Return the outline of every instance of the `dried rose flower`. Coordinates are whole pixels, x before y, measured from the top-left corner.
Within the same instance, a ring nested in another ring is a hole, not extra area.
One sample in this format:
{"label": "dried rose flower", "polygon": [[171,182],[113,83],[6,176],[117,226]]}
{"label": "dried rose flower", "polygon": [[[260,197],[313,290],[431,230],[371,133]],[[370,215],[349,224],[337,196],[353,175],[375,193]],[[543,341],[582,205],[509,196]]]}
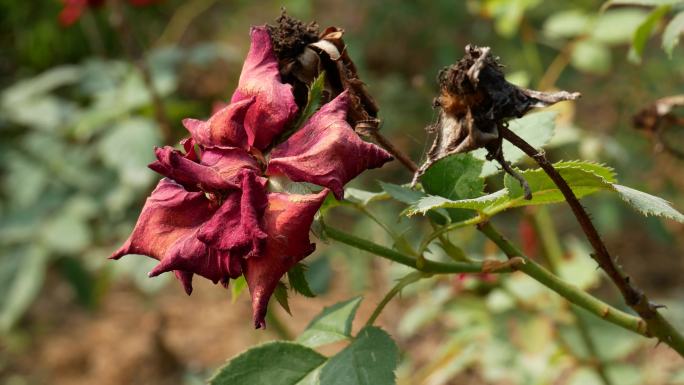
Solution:
{"label": "dried rose flower", "polygon": [[[280,279],[291,267],[314,251],[315,245],[309,241],[309,231],[316,212],[331,189],[337,199],[343,198],[343,186],[366,169],[379,167],[392,158],[386,151],[359,138],[347,122],[349,95],[344,91],[311,116],[298,131],[264,155],[274,142],[295,120],[297,108],[290,85],[282,83],[268,30],[264,27],[255,27],[251,33],[252,45],[244,64],[238,87],[228,105],[218,111],[207,121],[188,119],[182,121],[192,136],[182,142],[184,151],[168,147],[155,149],[157,160],[149,167],[165,176],[147,200],[133,232],[126,243],[110,257],[116,259],[127,254],[143,254],[161,261],[149,275],[154,276],[173,270],[188,294],[192,291],[192,278],[194,273],[223,285],[244,274],[252,297],[254,323],[257,328],[264,327],[267,304]],[[323,187],[319,192],[302,195],[268,191],[269,176],[285,176],[294,181],[308,182]]]}

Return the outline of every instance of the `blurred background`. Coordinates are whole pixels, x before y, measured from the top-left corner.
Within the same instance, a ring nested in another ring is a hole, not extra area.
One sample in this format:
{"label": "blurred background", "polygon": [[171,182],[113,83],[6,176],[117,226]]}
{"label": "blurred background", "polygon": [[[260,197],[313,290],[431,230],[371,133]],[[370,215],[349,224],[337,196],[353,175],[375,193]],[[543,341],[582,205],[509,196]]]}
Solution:
{"label": "blurred background", "polygon": [[[228,101],[236,85],[249,42],[249,26],[275,22],[284,6],[292,17],[344,28],[347,47],[370,91],[380,103],[384,133],[419,162],[430,142],[423,129],[437,117],[431,108],[437,70],[459,59],[466,43],[491,46],[512,82],[537,89],[566,89],[583,93],[579,102],[560,104],[555,136],[548,149],[551,160],[589,159],[615,166],[620,183],[663,197],[684,210],[684,159],[659,145],[655,133],[633,128],[632,117],[659,98],[684,92],[684,50],[678,46],[670,56],[660,48],[660,33],[676,7],[662,12],[640,54],[631,45],[636,30],[653,13],[649,7],[615,7],[600,13],[601,1],[485,0],[352,1],[344,0],[237,1],[223,0],[0,0],[0,384],[202,384],[226,359],[259,342],[296,335],[322,307],[356,295],[366,296],[359,312],[367,316],[403,269],[344,246],[318,241],[318,251],[306,260],[314,300],[292,294],[289,314],[274,305],[267,331],[253,330],[249,298],[197,278],[195,292],[189,298],[170,275],[146,278],[156,261],[133,255],[114,263],[106,259],[130,233],[144,200],[160,177],[145,166],[153,160],[153,145],[174,144],[186,134],[180,122],[184,117],[207,118],[215,104]],[[564,301],[522,275],[505,277],[450,277],[425,280],[407,289],[380,317],[380,324],[394,336],[403,352],[398,377],[399,384],[604,384],[594,369],[602,364],[615,384],[684,384],[684,361],[662,346],[580,314],[597,346],[598,357],[589,357]],[[671,221],[640,216],[614,197],[598,195],[585,201],[610,250],[651,297],[669,306],[666,315],[684,330],[684,226]],[[565,278],[620,307],[621,299],[593,267],[586,242],[566,207],[560,204],[548,210],[563,245]],[[530,212],[514,211],[496,219],[504,230],[534,256],[539,244],[530,228]],[[391,242],[381,228],[356,213],[338,207],[327,221],[381,243]],[[370,208],[411,242],[419,242],[421,219],[399,219],[400,206],[386,201]],[[395,162],[352,182],[354,188],[379,192],[378,179],[400,184],[412,177]],[[466,230],[453,238],[471,255],[489,256],[497,252],[474,231]],[[684,136],[672,128],[664,139],[673,147],[684,146]]]}

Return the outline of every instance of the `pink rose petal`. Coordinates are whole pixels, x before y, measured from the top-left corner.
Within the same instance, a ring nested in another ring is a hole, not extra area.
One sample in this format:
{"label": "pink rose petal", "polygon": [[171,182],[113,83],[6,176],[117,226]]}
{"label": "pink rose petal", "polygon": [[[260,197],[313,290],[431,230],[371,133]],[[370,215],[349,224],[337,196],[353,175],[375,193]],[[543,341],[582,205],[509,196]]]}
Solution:
{"label": "pink rose petal", "polygon": [[262,150],[268,147],[276,136],[281,133],[296,114],[297,108],[291,86],[281,82],[277,59],[274,53],[269,34],[265,26],[252,27],[250,35],[252,41],[249,53],[244,63],[238,87],[231,99],[231,103],[239,102],[249,98],[255,98],[255,102],[249,106],[244,123],[248,140],[248,144]]}
{"label": "pink rose petal", "polygon": [[241,190],[232,192],[226,197],[221,207],[212,218],[203,225],[198,234],[198,238],[212,248],[224,251],[229,251],[231,256],[248,257],[261,254],[267,235],[263,230],[262,219],[267,202],[265,186],[266,180],[250,170],[242,170],[240,175],[241,185]]}
{"label": "pink rose petal", "polygon": [[338,199],[343,198],[343,186],[366,169],[377,168],[392,159],[390,154],[376,145],[361,140],[346,120],[348,104],[348,93],[345,91],[313,115],[302,128],[272,151],[267,171],[267,175],[284,174],[294,181],[308,182],[330,188]]}
{"label": "pink rose petal", "polygon": [[329,190],[325,189],[317,194],[302,195],[279,193],[269,193],[264,223],[268,237],[265,250],[263,255],[243,260],[243,269],[252,298],[253,315],[256,328],[265,327],[265,316],[268,302],[280,279],[291,267],[314,251],[316,246],[309,241],[309,232],[314,216],[327,196]]}
{"label": "pink rose petal", "polygon": [[155,153],[158,160],[148,165],[151,169],[177,182],[193,192],[202,189],[217,191],[215,190],[235,189],[239,187],[238,176],[243,169],[259,170],[257,163],[247,152],[238,148],[210,148],[203,151],[200,163],[191,160],[179,151],[171,147],[167,146],[162,148],[156,148]]}
{"label": "pink rose petal", "polygon": [[[188,192],[180,185],[168,179],[162,179],[145,203],[134,229],[127,241],[109,258],[118,259],[127,254],[142,254],[164,262],[180,252],[193,252],[195,258],[203,259],[207,253],[207,247],[196,239],[197,230],[213,215],[217,208],[215,204],[207,200],[203,192]],[[190,291],[191,273],[200,274],[210,279],[216,279],[217,273],[204,269],[189,268],[177,274],[184,285],[186,291]]]}
{"label": "pink rose petal", "polygon": [[242,100],[234,102],[222,108],[212,115],[208,121],[204,121],[193,119],[184,119],[183,124],[197,143],[206,147],[238,147],[243,149],[247,149],[247,134],[244,127],[244,120],[249,108],[255,101],[256,97],[248,97]]}

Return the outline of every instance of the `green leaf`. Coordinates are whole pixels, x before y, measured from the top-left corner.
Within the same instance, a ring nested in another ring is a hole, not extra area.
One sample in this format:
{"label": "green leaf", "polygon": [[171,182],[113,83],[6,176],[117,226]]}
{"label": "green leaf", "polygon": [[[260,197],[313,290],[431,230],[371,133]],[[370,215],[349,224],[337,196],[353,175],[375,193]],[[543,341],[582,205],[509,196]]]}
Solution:
{"label": "green leaf", "polygon": [[[380,182],[383,189],[386,192],[394,199],[400,202],[411,205],[428,196],[421,191],[415,190],[408,187],[389,183]],[[435,211],[430,213],[430,217],[436,224],[443,224],[450,219],[449,214],[446,210],[440,209],[436,209]],[[405,213],[401,214],[405,216]]]}
{"label": "green leaf", "polygon": [[274,291],[273,295],[279,304],[287,313],[291,315],[291,311],[289,306],[287,288],[285,284],[281,282],[279,282],[276,287]]}
{"label": "green leaf", "polygon": [[241,294],[247,286],[246,280],[244,276],[243,275],[232,281],[230,282],[231,292],[231,299],[232,303],[235,303]]}
{"label": "green leaf", "polygon": [[395,384],[395,371],[398,360],[398,350],[392,338],[385,332],[379,328],[370,326],[362,329],[351,344],[330,359],[322,369],[320,379],[320,385],[388,385]]}
{"label": "green leaf", "polygon": [[[587,195],[609,188],[614,180],[614,175],[612,169],[592,162],[573,161],[569,162],[557,162],[554,166],[570,187],[577,198],[581,198]],[[524,193],[518,181],[506,174],[504,183],[509,192],[510,202],[508,202],[509,207],[513,207],[554,203],[565,201],[564,197],[555,184],[542,169],[520,171],[521,176],[529,183],[533,197],[530,201],[523,199]]]}
{"label": "green leaf", "polygon": [[427,211],[442,208],[455,208],[482,211],[486,208],[505,201],[509,199],[507,189],[503,189],[494,193],[485,195],[474,199],[452,200],[437,196],[426,196],[410,207],[405,212],[406,215],[411,216],[418,214],[425,214]]}
{"label": "green leaf", "polygon": [[155,125],[151,120],[140,118],[135,118],[120,122],[112,127],[98,143],[98,151],[105,164],[117,170],[123,182],[134,187],[144,187],[149,185],[156,176],[146,167],[154,158],[153,146],[160,144],[160,139]]}
{"label": "green leaf", "polygon": [[319,254],[319,257],[309,262],[308,268],[305,272],[305,276],[312,291],[317,294],[326,294],[330,288],[333,273],[330,262],[330,258],[324,255]]}
{"label": "green leaf", "polygon": [[671,57],[675,46],[679,43],[681,34],[684,33],[684,11],[677,14],[668,24],[665,29],[662,36],[662,44],[663,48],[671,59]]}
{"label": "green leaf", "polygon": [[[520,172],[530,186],[533,196],[531,200],[523,199],[524,193],[520,184],[509,175],[505,175],[504,180],[505,188],[496,192],[473,199],[449,200],[441,197],[429,196],[421,200],[406,210],[408,215],[422,214],[430,210],[441,208],[455,208],[479,211],[491,215],[512,207],[563,202],[565,198],[553,182],[542,169],[533,169]],[[553,165],[566,180],[575,194],[579,198],[604,189],[612,189],[612,184],[616,180],[612,169],[597,163],[577,161],[559,162]]]}
{"label": "green leaf", "polygon": [[353,202],[361,204],[365,206],[372,202],[379,200],[385,199],[387,196],[387,194],[383,192],[372,192],[350,187],[345,189],[345,199]]}
{"label": "green leaf", "polygon": [[591,31],[591,40],[593,40],[608,45],[626,44],[630,43],[637,28],[648,16],[648,12],[637,8],[628,8],[624,9],[617,9],[608,11],[599,15]]}
{"label": "green leaf", "polygon": [[326,361],[326,357],[307,347],[292,342],[277,341],[264,344],[248,350],[233,358],[214,375],[208,382],[212,385],[295,385],[299,384]]}
{"label": "green leaf", "polygon": [[602,5],[601,10],[602,11],[612,6],[626,5],[641,6],[645,6],[647,7],[652,6],[671,5],[680,3],[684,3],[684,1],[680,0],[609,0]]}
{"label": "green leaf", "polygon": [[408,187],[380,181],[379,183],[384,191],[395,200],[408,204],[412,204],[426,195],[422,192],[417,190],[412,189]]}
{"label": "green leaf", "polygon": [[591,39],[589,40],[583,40],[576,43],[573,48],[571,56],[571,61],[572,65],[581,71],[594,74],[605,74],[611,69],[611,53],[607,46],[600,42]]}
{"label": "green leaf", "polygon": [[589,31],[591,27],[591,17],[579,10],[574,9],[555,13],[546,20],[543,26],[543,32],[546,37],[551,39],[566,38],[570,38],[582,35]]}
{"label": "green leaf", "polygon": [[11,109],[17,105],[25,103],[30,99],[41,96],[59,87],[76,83],[79,79],[82,73],[81,67],[69,65],[65,65],[53,68],[35,77],[15,83],[2,93],[1,102],[3,108]]}
{"label": "green leaf", "polygon": [[684,215],[672,207],[669,202],[659,197],[624,186],[613,183],[612,187],[620,196],[624,201],[628,203],[634,208],[645,216],[654,215],[669,218],[684,224]]}
{"label": "green leaf", "polygon": [[294,125],[295,129],[300,128],[314,113],[318,109],[321,104],[321,99],[322,93],[324,89],[326,76],[324,70],[313,82],[310,87],[308,93],[307,104],[299,117]]}
{"label": "green leaf", "polygon": [[[554,134],[557,113],[553,111],[544,111],[530,114],[518,119],[509,120],[509,129],[525,140],[536,148],[541,148],[549,142]],[[525,156],[524,152],[513,145],[509,141],[504,141],[502,149],[506,160],[513,163],[517,162]],[[500,171],[498,163],[491,161],[486,161],[483,166],[480,176],[485,177],[496,174]],[[488,152],[482,148],[472,152],[473,156],[484,161]]]}
{"label": "green leaf", "polygon": [[348,339],[351,337],[351,332],[352,322],[362,298],[356,297],[347,301],[341,302],[326,308],[312,320],[304,331],[296,340],[305,346],[314,347]]}
{"label": "green leaf", "polygon": [[636,63],[640,62],[643,51],[655,27],[658,23],[670,9],[670,5],[661,5],[651,12],[644,22],[642,22],[636,30],[633,37],[632,44],[628,57],[632,61]]}
{"label": "green leaf", "polygon": [[[440,196],[451,200],[475,198],[483,194],[484,186],[484,180],[481,176],[483,161],[474,157],[469,154],[456,154],[440,160],[430,167],[421,178],[421,182],[424,189],[428,194]],[[458,210],[450,209],[449,215],[453,221],[459,221],[465,219],[469,213]]]}
{"label": "green leaf", "polygon": [[309,268],[302,263],[297,263],[287,273],[289,282],[291,289],[300,294],[306,297],[312,298],[316,296],[311,289],[306,279],[305,271]]}
{"label": "green leaf", "polygon": [[9,331],[33,302],[42,287],[47,266],[48,256],[45,250],[33,245],[25,248],[17,249],[12,253],[5,253],[2,257],[2,262],[0,266],[0,288],[3,294],[0,298],[0,330]]}

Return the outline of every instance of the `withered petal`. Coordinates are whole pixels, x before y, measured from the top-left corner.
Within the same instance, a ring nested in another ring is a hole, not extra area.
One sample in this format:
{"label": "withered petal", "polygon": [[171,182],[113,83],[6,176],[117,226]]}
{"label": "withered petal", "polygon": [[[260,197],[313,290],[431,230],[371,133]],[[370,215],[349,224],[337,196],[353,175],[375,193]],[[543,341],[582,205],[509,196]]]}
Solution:
{"label": "withered petal", "polygon": [[247,134],[245,130],[244,123],[245,117],[249,108],[255,101],[256,97],[247,97],[242,100],[233,102],[222,108],[215,113],[206,121],[191,119],[184,119],[182,123],[194,139],[196,143],[206,147],[235,147],[247,149]]}
{"label": "withered petal", "polygon": [[362,141],[347,122],[346,118],[349,101],[348,91],[344,91],[331,102],[326,104],[307,121],[304,126],[287,140],[276,147],[272,152],[267,171],[268,175],[284,174],[294,181],[311,183],[331,189],[338,200],[343,197],[343,186],[366,169],[377,168],[392,159],[390,154],[374,144]]}
{"label": "withered petal", "polygon": [[[181,250],[193,249],[199,259],[206,255],[206,247],[202,248],[203,244],[198,245],[193,242],[197,229],[211,217],[217,209],[214,204],[207,199],[202,192],[188,192],[180,185],[167,178],[161,180],[146,202],[144,206],[132,233],[122,247],[112,254],[111,259],[118,259],[127,254],[139,254],[148,256],[158,260],[163,263]],[[206,275],[206,271],[197,270],[188,266],[179,274],[186,291],[191,291],[190,280],[187,273],[195,273]]]}
{"label": "withered petal", "polygon": [[193,161],[177,150],[172,147],[167,146],[162,148],[156,148],[155,153],[158,160],[150,164],[149,168],[175,181],[191,191],[197,191],[201,189],[214,191],[218,190],[235,189],[239,187],[238,177],[242,169],[259,170],[258,166],[255,160],[245,151],[239,148],[230,147],[226,148],[209,148],[204,150],[199,163]]}
{"label": "withered petal", "polygon": [[[198,238],[212,248],[230,252],[231,257],[250,257],[261,254],[267,236],[263,229],[263,215],[267,202],[265,186],[266,182],[265,178],[259,177],[254,171],[245,169],[240,172],[240,190],[230,192],[215,215],[202,226],[198,234]],[[224,261],[226,267],[231,265]]]}
{"label": "withered petal", "polygon": [[253,315],[256,328],[265,327],[265,318],[268,302],[282,276],[293,266],[315,250],[315,244],[310,243],[309,236],[310,228],[315,215],[328,193],[329,189],[324,189],[316,194],[303,195],[280,193],[268,193],[268,203],[264,216],[265,229],[268,236],[264,253],[259,257],[243,259],[243,271],[252,297]]}
{"label": "withered petal", "polygon": [[254,103],[250,105],[246,113],[244,124],[247,136],[248,144],[261,150],[267,148],[276,136],[280,134],[296,114],[297,108],[291,86],[281,82],[277,61],[266,26],[259,27],[253,27],[250,34],[252,43],[247,57],[244,63],[238,87],[231,99],[231,103],[236,103],[249,98],[255,98]]}

